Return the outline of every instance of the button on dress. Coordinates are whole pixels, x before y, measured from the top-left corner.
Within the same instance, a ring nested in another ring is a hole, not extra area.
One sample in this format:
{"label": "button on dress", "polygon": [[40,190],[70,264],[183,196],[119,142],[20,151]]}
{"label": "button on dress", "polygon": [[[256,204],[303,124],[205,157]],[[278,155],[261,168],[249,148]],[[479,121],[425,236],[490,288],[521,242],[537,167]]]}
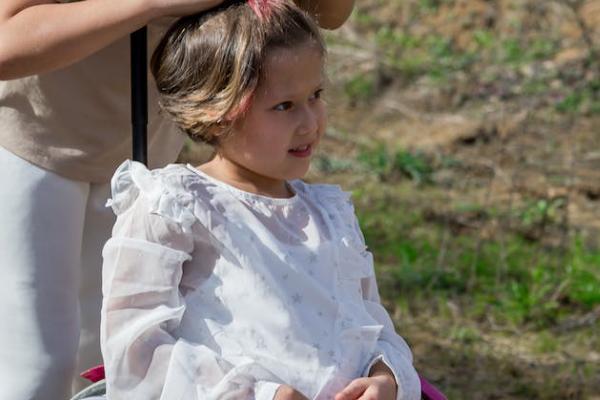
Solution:
{"label": "button on dress", "polygon": [[391,368],[398,384],[398,399],[420,399],[419,377],[412,365],[412,355],[406,343],[395,331],[389,315],[381,305],[374,274],[372,255],[366,248],[349,195],[337,186],[308,184],[296,179],[287,183],[294,194],[292,198],[273,198],[245,192],[218,180],[189,165],[170,165],[161,169],[149,170],[142,164],[126,160],[112,178],[112,198],[109,202],[117,216],[112,236],[104,247],[102,330],[102,347],[107,377],[107,395],[110,400],[272,399],[280,383],[290,385],[310,399],[330,400],[354,379],[368,374],[370,367],[380,359]]}

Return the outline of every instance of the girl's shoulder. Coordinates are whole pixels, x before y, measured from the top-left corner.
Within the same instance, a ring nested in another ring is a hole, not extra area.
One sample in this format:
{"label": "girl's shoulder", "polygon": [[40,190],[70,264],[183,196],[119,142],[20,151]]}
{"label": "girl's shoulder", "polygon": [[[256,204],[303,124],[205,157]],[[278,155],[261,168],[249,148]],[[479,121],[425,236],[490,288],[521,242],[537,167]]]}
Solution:
{"label": "girl's shoulder", "polygon": [[135,204],[141,198],[149,212],[163,215],[179,222],[191,222],[193,205],[194,197],[191,193],[190,188],[197,177],[183,165],[177,164],[170,164],[162,168],[149,169],[142,163],[126,159],[116,170],[111,180],[111,197],[107,203],[117,215],[123,214]]}
{"label": "girl's shoulder", "polygon": [[337,184],[310,183],[300,180],[295,180],[291,182],[292,186],[295,190],[311,197],[321,202],[333,201],[346,203],[350,205],[352,204],[351,199],[351,193],[344,190]]}
{"label": "girl's shoulder", "polygon": [[355,209],[352,201],[351,192],[345,191],[338,185],[333,184],[308,183],[298,180],[293,182],[292,185],[296,190],[305,194],[305,197],[310,197],[317,206],[326,212],[330,219],[339,222],[348,223],[355,220]]}

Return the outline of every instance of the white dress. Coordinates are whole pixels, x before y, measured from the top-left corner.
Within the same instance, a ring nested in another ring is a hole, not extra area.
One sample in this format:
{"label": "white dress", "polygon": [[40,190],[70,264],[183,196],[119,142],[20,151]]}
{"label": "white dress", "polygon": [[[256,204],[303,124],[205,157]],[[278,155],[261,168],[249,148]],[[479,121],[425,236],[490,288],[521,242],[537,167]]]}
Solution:
{"label": "white dress", "polygon": [[287,383],[311,399],[330,400],[353,379],[368,375],[369,368],[380,358],[393,370],[399,388],[397,399],[420,399],[420,385],[407,344],[395,331],[390,317],[380,303],[371,255],[367,250],[348,195],[337,186],[307,184],[299,180],[288,182],[295,195],[288,199],[277,199],[245,192],[209,176],[191,166],[173,165],[150,171],[140,163],[125,161],[112,178],[112,198],[109,202],[117,216],[112,238],[105,244],[103,274],[102,347],[107,377],[107,393],[110,400],[272,399],[280,383]]}

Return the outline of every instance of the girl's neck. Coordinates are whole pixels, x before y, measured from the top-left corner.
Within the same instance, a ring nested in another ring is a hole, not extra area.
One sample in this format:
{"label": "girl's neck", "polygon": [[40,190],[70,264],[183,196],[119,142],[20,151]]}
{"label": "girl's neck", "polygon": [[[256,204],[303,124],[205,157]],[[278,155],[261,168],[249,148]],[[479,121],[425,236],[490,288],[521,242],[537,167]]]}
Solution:
{"label": "girl's neck", "polygon": [[234,187],[244,191],[274,198],[289,198],[295,195],[290,189],[285,180],[281,180],[268,177],[258,174],[231,160],[216,154],[211,160],[197,167],[200,170],[210,176]]}

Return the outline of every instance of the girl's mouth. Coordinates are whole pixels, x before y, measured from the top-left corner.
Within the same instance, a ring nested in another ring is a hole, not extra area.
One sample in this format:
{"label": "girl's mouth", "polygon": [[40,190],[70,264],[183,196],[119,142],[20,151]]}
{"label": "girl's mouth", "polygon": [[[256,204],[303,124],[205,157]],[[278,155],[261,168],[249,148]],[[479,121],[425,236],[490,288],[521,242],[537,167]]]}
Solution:
{"label": "girl's mouth", "polygon": [[312,146],[313,145],[309,144],[307,145],[303,145],[293,149],[291,149],[287,152],[294,156],[302,158],[310,156],[312,152]]}

